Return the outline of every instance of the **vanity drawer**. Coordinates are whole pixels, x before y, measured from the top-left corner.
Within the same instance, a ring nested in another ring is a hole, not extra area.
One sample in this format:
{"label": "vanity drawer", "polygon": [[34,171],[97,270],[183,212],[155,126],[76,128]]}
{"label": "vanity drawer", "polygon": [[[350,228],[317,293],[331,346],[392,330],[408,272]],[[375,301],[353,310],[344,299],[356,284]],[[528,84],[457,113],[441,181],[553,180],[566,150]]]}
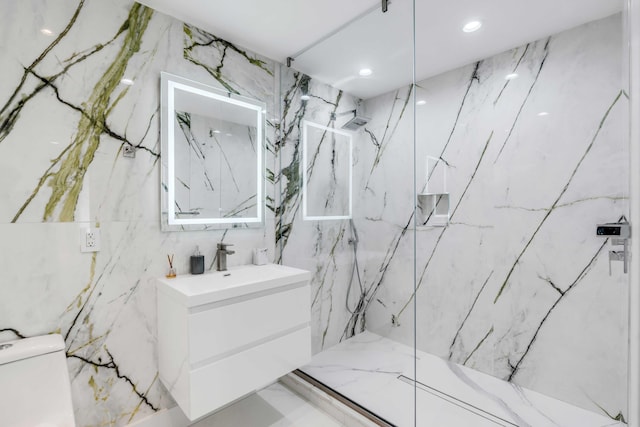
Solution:
{"label": "vanity drawer", "polygon": [[189,372],[190,397],[187,414],[192,421],[210,412],[212,408],[218,408],[247,394],[266,386],[280,377],[309,362],[311,355],[310,329],[308,326],[278,338],[247,349],[228,357],[195,369]]}
{"label": "vanity drawer", "polygon": [[260,293],[225,300],[191,308],[188,317],[188,331],[189,361],[192,365],[209,359],[214,360],[276,338],[308,324],[310,320],[310,288],[307,281],[294,284]]}
{"label": "vanity drawer", "polygon": [[280,377],[309,362],[311,354],[310,311],[310,272],[281,265],[267,264],[234,267],[227,272],[212,272],[207,274],[179,276],[173,279],[159,278],[157,292],[158,314],[158,359],[160,379],[184,413],[193,421],[275,381]]}

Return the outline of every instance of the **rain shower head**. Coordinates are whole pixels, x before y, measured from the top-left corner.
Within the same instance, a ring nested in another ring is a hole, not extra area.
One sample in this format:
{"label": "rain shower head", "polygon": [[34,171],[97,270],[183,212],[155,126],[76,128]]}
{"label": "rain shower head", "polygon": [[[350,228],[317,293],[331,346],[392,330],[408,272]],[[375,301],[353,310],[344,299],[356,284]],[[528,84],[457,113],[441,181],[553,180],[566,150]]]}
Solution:
{"label": "rain shower head", "polygon": [[353,110],[340,113],[331,113],[331,120],[335,121],[337,117],[349,114],[353,114],[353,117],[341,126],[341,128],[352,131],[356,131],[363,126],[367,124],[370,120],[370,118],[360,115],[359,115],[357,110]]}
{"label": "rain shower head", "polygon": [[366,117],[357,115],[354,116],[354,117],[341,126],[344,129],[355,131],[357,130],[368,123],[370,119]]}

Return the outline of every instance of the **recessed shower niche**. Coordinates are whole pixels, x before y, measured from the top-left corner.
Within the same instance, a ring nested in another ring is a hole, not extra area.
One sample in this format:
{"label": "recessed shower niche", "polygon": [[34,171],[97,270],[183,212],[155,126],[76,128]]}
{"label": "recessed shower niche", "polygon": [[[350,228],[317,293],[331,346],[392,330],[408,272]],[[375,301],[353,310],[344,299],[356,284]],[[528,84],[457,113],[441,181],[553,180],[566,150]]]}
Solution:
{"label": "recessed shower niche", "polygon": [[417,194],[417,213],[418,226],[445,226],[449,223],[450,215],[450,195],[447,189],[447,173],[448,165],[440,159],[429,156],[426,159],[426,169],[424,190]]}

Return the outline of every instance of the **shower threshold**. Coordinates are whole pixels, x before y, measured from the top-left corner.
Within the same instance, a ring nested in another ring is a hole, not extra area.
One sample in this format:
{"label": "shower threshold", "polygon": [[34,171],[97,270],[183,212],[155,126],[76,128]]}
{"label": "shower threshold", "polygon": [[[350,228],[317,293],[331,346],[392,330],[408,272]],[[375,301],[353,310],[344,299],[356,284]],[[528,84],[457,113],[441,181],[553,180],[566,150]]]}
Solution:
{"label": "shower threshold", "polygon": [[423,352],[416,352],[414,366],[414,349],[367,331],[341,343],[314,356],[311,362],[300,370],[306,374],[374,414],[398,427],[414,427],[414,416],[418,426],[458,427],[466,426],[483,427],[571,426],[592,427],[626,426],[625,424],[502,380]]}

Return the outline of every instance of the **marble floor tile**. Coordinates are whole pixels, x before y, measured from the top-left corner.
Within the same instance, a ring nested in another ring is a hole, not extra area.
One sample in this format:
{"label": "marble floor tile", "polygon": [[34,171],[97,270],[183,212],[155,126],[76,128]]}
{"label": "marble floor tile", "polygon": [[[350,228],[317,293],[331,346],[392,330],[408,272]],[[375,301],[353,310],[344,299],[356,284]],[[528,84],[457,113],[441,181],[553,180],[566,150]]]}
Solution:
{"label": "marble floor tile", "polygon": [[280,383],[275,383],[263,389],[192,425],[192,427],[217,427],[221,426],[256,427],[336,427],[343,426],[339,422]]}
{"label": "marble floor tile", "polygon": [[602,415],[588,411],[474,370],[423,352],[417,352],[415,366],[413,361],[414,349],[370,332],[364,332],[316,355],[310,364],[304,367],[303,371],[393,424],[401,427],[414,425],[414,394],[413,381],[417,377],[416,404],[415,417],[419,426],[457,427],[468,426],[510,426],[527,427],[566,426],[597,427],[625,425]]}

